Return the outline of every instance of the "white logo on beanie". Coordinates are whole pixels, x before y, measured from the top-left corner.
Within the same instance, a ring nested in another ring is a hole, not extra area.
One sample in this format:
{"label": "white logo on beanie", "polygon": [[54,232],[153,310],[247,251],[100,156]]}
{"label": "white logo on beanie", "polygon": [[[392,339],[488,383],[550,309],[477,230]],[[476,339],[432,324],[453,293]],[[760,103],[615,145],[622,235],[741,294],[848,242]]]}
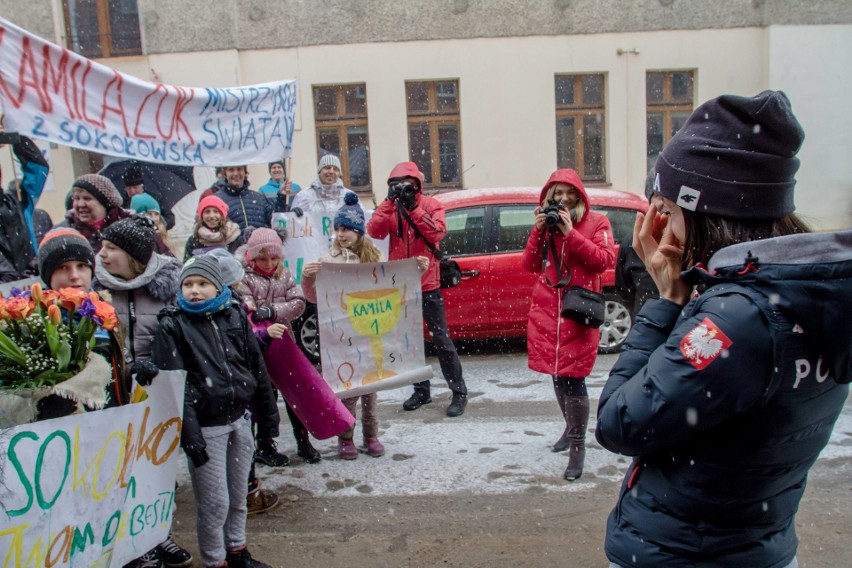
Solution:
{"label": "white logo on beanie", "polygon": [[701,193],[700,190],[698,190],[682,185],[680,189],[676,203],[678,206],[691,211],[695,211],[699,202]]}
{"label": "white logo on beanie", "polygon": [[656,172],[654,183],[653,190],[656,194],[661,192],[660,187],[660,174]]}

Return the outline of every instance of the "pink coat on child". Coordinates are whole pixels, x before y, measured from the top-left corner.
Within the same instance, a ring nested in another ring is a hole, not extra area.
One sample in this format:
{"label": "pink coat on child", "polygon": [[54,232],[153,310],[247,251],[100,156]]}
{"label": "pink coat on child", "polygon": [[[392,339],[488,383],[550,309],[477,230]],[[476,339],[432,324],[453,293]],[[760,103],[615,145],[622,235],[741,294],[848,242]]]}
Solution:
{"label": "pink coat on child", "polygon": [[245,247],[241,247],[235,254],[241,261],[245,270],[245,275],[238,286],[238,290],[246,300],[251,300],[257,308],[268,306],[273,308],[275,316],[271,323],[281,323],[287,325],[290,336],[294,337],[290,324],[304,313],[306,304],[302,289],[297,285],[291,272],[286,267],[281,267],[281,272],[277,278],[263,275],[254,270],[245,258]]}

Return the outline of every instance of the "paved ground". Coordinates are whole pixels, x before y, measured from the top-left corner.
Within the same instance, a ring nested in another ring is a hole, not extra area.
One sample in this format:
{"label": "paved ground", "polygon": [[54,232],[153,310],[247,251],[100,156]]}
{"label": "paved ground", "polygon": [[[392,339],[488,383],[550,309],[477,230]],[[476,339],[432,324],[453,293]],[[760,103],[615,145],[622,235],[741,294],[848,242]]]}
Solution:
{"label": "paved ground", "polygon": [[[442,414],[450,398],[445,388],[434,388],[434,402],[413,413],[399,409],[408,392],[394,391],[379,394],[381,437],[389,452],[378,460],[363,455],[353,463],[337,459],[332,441],[316,442],[325,460],[312,466],[294,457],[289,468],[259,468],[265,485],[278,491],[283,504],[268,514],[249,517],[249,542],[255,557],[277,567],[436,566],[608,566],[602,550],[606,518],[614,503],[628,459],[609,453],[593,443],[591,432],[586,471],[580,481],[567,484],[560,475],[568,458],[547,448],[560,435],[560,422],[550,385],[525,368],[525,354],[515,346],[506,349],[491,347],[484,353],[470,352],[463,360],[472,401],[461,419],[448,419]],[[830,444],[815,467],[798,518],[800,565],[807,568],[846,566],[852,556],[852,506],[852,406],[849,402]],[[184,469],[180,472],[175,537],[195,552],[194,505]],[[601,357],[589,382],[591,399],[596,400],[615,357]],[[287,431],[278,441],[288,456],[294,453],[292,438]]]}

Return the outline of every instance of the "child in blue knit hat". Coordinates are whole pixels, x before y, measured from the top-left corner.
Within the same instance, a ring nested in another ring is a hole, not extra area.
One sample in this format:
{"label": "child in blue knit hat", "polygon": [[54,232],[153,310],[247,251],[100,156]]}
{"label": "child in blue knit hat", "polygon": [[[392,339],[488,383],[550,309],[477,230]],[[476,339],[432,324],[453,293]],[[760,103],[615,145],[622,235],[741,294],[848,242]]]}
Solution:
{"label": "child in blue knit hat", "polygon": [[[344,204],[335,215],[333,225],[335,232],[335,238],[328,252],[321,257],[318,262],[308,263],[303,268],[301,282],[305,299],[316,304],[316,275],[324,262],[333,263],[373,263],[383,261],[382,253],[365,233],[365,217],[357,196],[351,192],[345,195]],[[385,448],[378,439],[377,398],[375,393],[341,399],[347,409],[355,416],[357,403],[360,397],[362,406],[362,414],[361,418],[364,441],[363,450],[372,457],[379,457],[385,454]],[[338,441],[338,454],[341,459],[352,460],[358,457],[358,450],[353,441],[354,427],[340,434]]]}
{"label": "child in blue knit hat", "polygon": [[168,233],[165,223],[161,215],[161,207],[154,197],[146,193],[133,195],[129,207],[139,215],[143,215],[151,218],[155,224],[157,234],[162,244],[158,243],[157,253],[174,256],[174,251],[172,245],[169,240]]}

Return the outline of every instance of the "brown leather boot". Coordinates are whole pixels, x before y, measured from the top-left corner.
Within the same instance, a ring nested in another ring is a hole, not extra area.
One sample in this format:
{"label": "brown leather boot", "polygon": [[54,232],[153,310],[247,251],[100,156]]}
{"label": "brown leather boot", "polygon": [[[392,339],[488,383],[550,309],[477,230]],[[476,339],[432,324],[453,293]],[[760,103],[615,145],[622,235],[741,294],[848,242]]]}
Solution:
{"label": "brown leather boot", "polygon": [[585,437],[589,416],[589,396],[571,396],[565,397],[566,409],[566,420],[569,426],[570,445],[569,450],[569,463],[562,477],[569,481],[573,481],[580,478],[583,472],[585,453]]}

